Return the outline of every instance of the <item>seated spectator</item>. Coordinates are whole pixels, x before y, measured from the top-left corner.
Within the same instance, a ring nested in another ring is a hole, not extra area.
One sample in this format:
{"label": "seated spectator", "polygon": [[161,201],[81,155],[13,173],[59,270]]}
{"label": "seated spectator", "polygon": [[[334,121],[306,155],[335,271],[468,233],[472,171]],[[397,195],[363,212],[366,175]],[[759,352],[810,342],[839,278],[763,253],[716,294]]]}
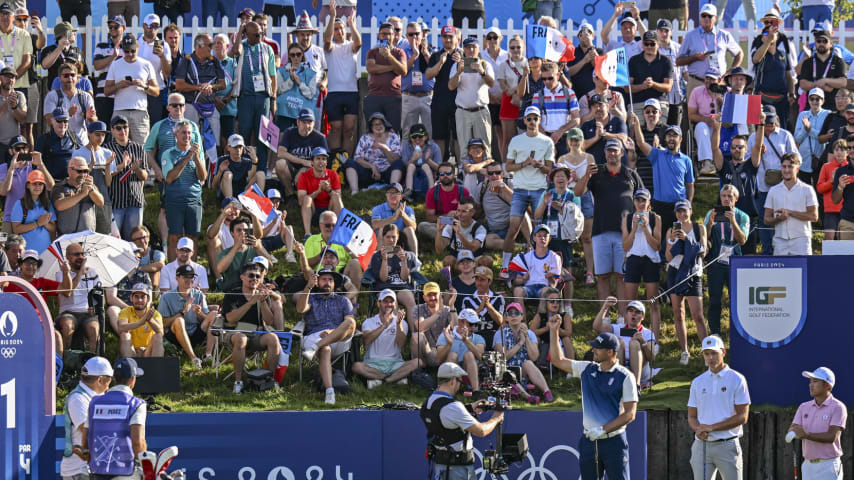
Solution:
{"label": "seated spectator", "polygon": [[314,268],[322,260],[321,256],[323,251],[327,246],[338,253],[339,263],[337,271],[352,279],[356,285],[360,284],[363,272],[361,265],[357,259],[350,256],[345,247],[337,244],[330,244],[328,243],[338,219],[337,214],[331,211],[326,211],[321,214],[319,219],[320,227],[320,234],[313,235],[306,240],[305,245],[305,255],[310,265]]}
{"label": "seated spectator", "polygon": [[495,350],[505,354],[508,367],[521,367],[522,376],[512,388],[512,394],[518,394],[532,404],[540,403],[540,397],[528,394],[527,389],[523,386],[532,383],[543,393],[543,400],[547,403],[553,402],[554,398],[542,373],[536,366],[534,362],[540,355],[536,334],[529,329],[524,317],[523,308],[517,301],[508,305],[506,313],[507,323],[496,335]]}
{"label": "seated spectator", "polygon": [[8,234],[3,249],[0,249],[3,253],[0,258],[4,262],[0,262],[0,271],[5,272],[11,275],[19,275],[21,263],[23,257],[23,253],[27,250],[26,240],[20,234]]}
{"label": "seated spectator", "polygon": [[667,231],[666,257],[667,263],[667,286],[670,292],[677,338],[682,351],[679,364],[687,365],[691,357],[688,351],[684,304],[687,296],[690,311],[697,329],[697,333],[700,341],[707,336],[707,329],[703,315],[702,265],[702,260],[706,254],[706,232],[703,225],[692,221],[692,212],[691,201],[681,200],[675,206],[677,222]]}
{"label": "seated spectator", "polygon": [[96,231],[96,220],[95,207],[104,205],[104,198],[95,186],[90,169],[85,159],[76,156],[68,163],[67,174],[52,190],[50,199],[55,211],[57,224],[57,235],[80,232],[85,230]]}
{"label": "seated spectator", "polygon": [[730,257],[742,255],[741,247],[745,244],[749,230],[750,220],[747,214],[736,207],[738,199],[738,191],[732,184],[726,184],[720,191],[720,206],[716,206],[707,212],[704,221],[708,239],[708,258],[716,260],[706,267],[709,298],[708,323],[711,334],[721,335],[720,319],[721,315],[723,290],[724,285],[730,286]]}
{"label": "seated spectator", "polygon": [[332,361],[350,349],[352,339],[356,326],[353,307],[350,301],[343,296],[334,293],[338,273],[331,270],[321,270],[310,277],[304,290],[296,294],[296,312],[304,316],[305,328],[303,340],[303,354],[309,361],[318,356],[319,370],[325,392],[325,404],[335,404],[335,393],[332,383]]}
{"label": "seated spectator", "polygon": [[399,135],[391,130],[391,124],[382,113],[377,112],[372,114],[368,120],[369,132],[363,135],[360,139],[353,157],[345,163],[347,181],[350,186],[352,195],[356,195],[360,189],[365,188],[375,183],[399,183],[402,176],[405,164],[400,155],[401,147]]}
{"label": "seated spectator", "polygon": [[418,254],[418,242],[416,234],[417,223],[416,223],[414,210],[403,201],[403,187],[398,183],[391,183],[386,188],[386,202],[372,208],[371,220],[372,228],[380,235],[384,227],[391,224],[395,225],[404,238],[405,243],[413,253]]}
{"label": "seated spectator", "polygon": [[166,262],[166,255],[161,251],[151,248],[151,234],[146,226],[141,225],[131,229],[130,235],[130,239],[136,247],[140,249],[140,255],[139,270],[148,274],[151,278],[151,285],[160,285],[160,274]]}
{"label": "seated spectator", "polygon": [[90,122],[87,127],[89,140],[87,144],[79,148],[73,152],[74,157],[79,157],[84,159],[88,162],[91,176],[97,189],[104,198],[104,205],[95,205],[96,225],[95,232],[103,234],[110,234],[113,219],[112,212],[112,201],[110,197],[110,186],[117,171],[116,167],[119,161],[115,153],[102,146],[106,137],[107,127],[105,123],[100,121]]}
{"label": "seated spectator", "polygon": [[119,352],[121,357],[164,357],[163,337],[164,329],[162,316],[151,303],[151,291],[146,284],[138,284],[133,287],[131,294],[132,305],[125,308],[118,314]]}
{"label": "seated spectator", "polygon": [[269,219],[265,219],[265,223],[262,226],[262,244],[268,252],[273,252],[286,246],[287,250],[285,258],[289,263],[296,263],[296,258],[293,252],[294,244],[293,227],[286,224],[287,210],[280,210],[281,194],[278,189],[268,189],[266,195],[271,202],[272,206],[272,213],[275,213],[275,218]]}
{"label": "seated spectator", "polygon": [[283,306],[285,299],[275,291],[276,285],[272,279],[265,278],[270,269],[270,261],[265,257],[260,255],[253,258],[249,263],[258,265],[261,276],[259,284],[274,292],[271,297],[271,308],[273,312],[273,322],[271,325],[275,331],[284,331],[284,323]]}
{"label": "seated spectator", "polygon": [[305,235],[310,235],[312,225],[318,222],[320,214],[328,209],[338,214],[343,206],[341,195],[341,183],[337,172],[327,168],[329,153],[324,147],[315,147],[311,153],[311,168],[302,171],[297,178],[297,193]]}
{"label": "seated spectator", "polygon": [[[238,199],[234,197],[227,197],[222,200],[220,213],[215,221],[207,228],[206,235],[208,240],[206,248],[207,250],[208,261],[210,265],[215,265],[220,254],[224,249],[232,247],[234,243],[230,227],[232,222],[239,217],[241,217],[252,224],[252,228],[250,232],[254,236],[259,237],[264,233],[260,223],[253,215],[240,213],[245,209]],[[222,275],[214,269],[214,277],[218,282]]]}
{"label": "seated spectator", "polygon": [[476,257],[482,255],[485,250],[484,246],[488,229],[474,220],[475,208],[475,201],[470,196],[461,200],[457,209],[457,217],[444,217],[453,219],[451,224],[443,224],[443,216],[437,219],[437,230],[441,228],[441,235],[437,235],[434,243],[436,253],[441,257],[444,253],[443,266],[453,268],[458,254],[464,250],[468,250]]}
{"label": "seated spectator", "polygon": [[40,254],[49,247],[56,230],[56,216],[50,201],[46,186],[45,174],[38,170],[32,170],[28,176],[24,196],[14,204],[11,215],[12,231],[23,236],[30,248]]}
{"label": "seated spectator", "polygon": [[609,314],[610,308],[616,306],[618,299],[612,296],[606,299],[594,320],[593,329],[599,333],[613,333],[620,340],[620,346],[617,350],[617,356],[621,365],[625,366],[634,374],[634,378],[638,383],[638,388],[651,386],[652,369],[651,365],[654,360],[657,349],[657,338],[652,331],[642,325],[646,310],[643,302],[633,300],[627,303],[625,318],[619,317],[616,322],[605,322],[604,317]]}
{"label": "seated spectator", "polygon": [[700,175],[714,173],[713,157],[711,141],[711,133],[713,126],[713,115],[721,111],[722,95],[712,92],[712,88],[718,85],[720,76],[716,70],[710,69],[705,74],[704,84],[693,89],[690,93],[688,104],[688,118],[694,125],[694,135],[697,145],[697,158],[701,166]]}
{"label": "seated spectator", "polygon": [[469,381],[474,392],[480,391],[478,372],[478,364],[481,360],[485,347],[485,341],[481,336],[473,332],[473,326],[480,321],[476,312],[470,309],[464,309],[459,313],[456,326],[446,326],[437,341],[437,348],[436,359],[438,363],[452,362],[456,363],[466,370]]}
{"label": "seated spectator", "polygon": [[218,308],[212,309],[208,307],[204,293],[194,286],[197,280],[197,273],[191,265],[181,265],[176,271],[175,287],[161,295],[158,311],[162,315],[163,326],[166,330],[165,339],[174,344],[180,345],[188,356],[194,368],[199,369],[202,365],[202,360],[195,355],[192,347],[205,345],[205,359],[210,360],[215,341],[210,331],[210,327],[218,313]]}
{"label": "seated spectator", "polygon": [[60,296],[59,301],[58,315],[55,321],[55,325],[62,335],[62,343],[65,348],[80,348],[83,344],[83,338],[72,344],[75,334],[83,335],[88,342],[88,351],[97,352],[100,331],[98,320],[88,303],[88,291],[101,283],[96,272],[89,272],[86,266],[87,259],[82,246],[77,243],[68,243],[65,253],[70,269],[70,274],[58,272],[56,280],[61,280],[66,275],[72,275],[71,296]]}
{"label": "seated spectator", "polygon": [[6,198],[3,208],[2,226],[0,228],[3,232],[11,233],[11,214],[15,203],[23,197],[26,190],[26,183],[31,171],[39,171],[44,175],[46,188],[50,192],[53,188],[55,183],[53,178],[43,164],[41,152],[32,152],[24,136],[16,136],[12,140],[8,150],[8,162],[0,161],[0,194]]}
{"label": "seated spectator", "polygon": [[[579,106],[580,120],[582,124],[594,119],[595,113],[593,106],[596,102],[603,101],[610,116],[619,117],[625,121],[627,118],[627,111],[624,98],[621,92],[610,89],[608,83],[599,78],[594,72],[592,76],[594,88],[579,98]],[[593,48],[598,52],[603,54],[606,52]]]}
{"label": "seated spectator", "polygon": [[412,273],[420,269],[421,263],[417,256],[412,251],[406,251],[398,245],[399,231],[393,223],[382,228],[381,245],[373,255],[370,266],[375,281],[373,290],[382,290],[387,288],[397,292],[398,302],[404,306],[408,312],[412,312],[415,306],[415,298],[412,289],[414,285]]}
{"label": "seated spectator", "polygon": [[53,118],[50,124],[51,128],[36,139],[34,150],[40,152],[44,152],[43,162],[53,178],[58,181],[63,180],[68,176],[67,170],[74,151],[82,145],[84,140],[80,139],[73,131],[69,130],[69,118],[68,111],[61,107],[57,107],[52,113]]}
{"label": "seated spectator", "polygon": [[215,269],[222,277],[221,285],[218,289],[222,291],[229,291],[239,287],[240,277],[243,271],[243,267],[260,254],[269,260],[272,256],[265,250],[259,238],[255,237],[250,226],[250,221],[245,217],[238,217],[228,226],[233,239],[233,245],[221,251],[218,256]]}
{"label": "seated spectator", "polygon": [[404,197],[411,199],[415,197],[422,198],[426,195],[427,190],[435,183],[435,173],[442,162],[442,155],[438,145],[432,139],[428,138],[429,134],[426,125],[418,123],[410,126],[408,140],[401,146],[401,157],[406,166]]}
{"label": "seated spectator", "polygon": [[474,273],[476,260],[474,256],[470,250],[459,250],[454,267],[444,267],[441,272],[448,282],[449,286],[449,292],[454,292],[456,299],[454,305],[457,310],[461,312],[464,299],[468,296],[474,295],[476,291],[476,283]]}
{"label": "seated spectator", "polygon": [[[548,365],[548,348],[550,341],[549,319],[557,316],[562,324],[559,330],[559,338],[567,358],[575,360],[575,354],[571,339],[573,328],[572,321],[573,313],[566,310],[559,290],[552,287],[543,288],[536,313],[530,323],[530,330],[539,338],[540,348],[540,357],[534,361],[542,367]],[[524,310],[520,310],[522,316],[524,316]],[[508,315],[507,309],[504,315]]]}
{"label": "seated spectator", "polygon": [[812,229],[811,222],[818,222],[818,202],[816,194],[812,187],[799,179],[797,175],[801,160],[799,154],[784,154],[781,160],[781,169],[783,181],[769,189],[767,199],[764,206],[765,210],[764,216],[765,224],[774,228],[774,255],[778,256],[795,255],[812,255]]}
{"label": "seated spectator", "polygon": [[246,148],[243,137],[238,134],[232,134],[229,138],[225,149],[226,154],[216,159],[216,170],[210,186],[216,191],[218,198],[231,197],[244,192],[250,186],[257,183],[262,189],[266,178],[266,172],[258,172],[255,148]]}
{"label": "seated spectator", "polygon": [[187,237],[183,237],[178,241],[177,248],[176,259],[164,266],[160,273],[159,285],[160,293],[175,289],[178,285],[176,275],[179,268],[183,266],[188,266],[193,269],[197,282],[192,286],[207,294],[209,288],[207,272],[204,266],[192,261],[194,254],[194,244],[193,240]]}
{"label": "seated spectator", "polygon": [[194,132],[191,122],[185,119],[177,123],[172,130],[177,140],[176,145],[164,152],[161,161],[165,178],[164,193],[166,216],[169,234],[168,249],[168,258],[174,259],[177,240],[183,236],[194,238],[200,233],[202,216],[202,185],[208,176],[203,152],[200,144],[191,142]]}
{"label": "seated spectator", "polygon": [[276,365],[274,376],[276,383],[280,383],[287,369],[288,357],[283,353],[277,336],[271,332],[263,333],[268,326],[284,322],[275,318],[272,307],[272,302],[280,299],[278,295],[261,282],[263,275],[261,271],[262,267],[255,263],[247,263],[240,268],[239,280],[240,284],[235,288],[228,290],[222,305],[222,313],[225,319],[222,329],[239,331],[228,332],[222,337],[223,341],[231,344],[235,379],[233,394],[241,394],[243,390],[243,372],[246,354],[267,351],[266,366]]}
{"label": "seated spectator", "polygon": [[485,179],[484,170],[491,164],[496,163],[494,159],[486,156],[486,152],[485,145],[482,139],[476,137],[469,139],[467,147],[467,155],[463,158],[461,163],[464,174],[463,177],[463,184],[465,188],[471,192],[476,191],[477,185]]}
{"label": "seated spectator", "polygon": [[543,288],[550,287],[557,287],[561,274],[560,260],[554,251],[549,250],[549,245],[551,238],[551,230],[547,225],[541,224],[534,228],[533,239],[534,248],[525,253],[519,254],[513,259],[513,263],[519,265],[525,269],[524,273],[519,274],[513,280],[513,297],[518,299],[531,298],[540,298]]}
{"label": "seated spectator", "polygon": [[[661,270],[661,258],[660,254],[662,221],[661,217],[651,210],[650,193],[647,189],[642,188],[635,191],[634,196],[634,210],[631,214],[626,216],[622,226],[622,245],[625,252],[625,295],[628,300],[634,300],[638,298],[639,285],[643,282],[647,299],[652,300],[659,295],[659,282]],[[652,320],[651,324],[653,332],[660,336],[660,310],[657,302],[651,301],[650,306]]]}
{"label": "seated spectator", "polygon": [[299,113],[295,127],[288,128],[282,135],[278,148],[275,169],[276,175],[287,197],[295,196],[294,181],[303,170],[312,168],[312,153],[317,146],[328,150],[327,140],[322,134],[315,130],[315,115],[311,110],[303,109]]}
{"label": "seated spectator", "polygon": [[313,69],[306,61],[303,47],[298,43],[291,43],[288,47],[288,61],[276,70],[276,112],[275,122],[281,132],[295,125],[300,112],[304,108],[311,110],[316,116],[320,116],[317,110],[317,98],[320,92],[318,88],[318,81],[322,74]]}
{"label": "seated spectator", "polygon": [[824,215],[823,222],[825,237],[826,240],[832,240],[836,239],[840,221],[840,212],[842,208],[842,203],[833,203],[833,180],[837,169],[848,164],[848,154],[849,148],[846,139],[840,139],[833,143],[828,156],[828,162],[823,165],[820,172],[816,186],[816,192],[823,195],[823,205]]}
{"label": "seated spectator", "polygon": [[424,303],[417,305],[415,311],[410,313],[410,322],[414,328],[410,341],[410,351],[413,359],[418,359],[422,366],[435,366],[442,362],[437,362],[437,342],[445,328],[449,326],[456,326],[457,316],[457,311],[454,306],[456,299],[456,293],[450,292],[444,300],[439,286],[436,282],[429,282],[423,286],[423,292]]}
{"label": "seated spectator", "polygon": [[[302,277],[293,277],[299,279],[299,281],[288,282],[288,288],[285,293],[293,293],[304,288],[307,282],[309,277],[315,273],[314,269],[309,265],[305,254],[304,245],[297,243],[295,247],[296,252],[300,254],[300,258],[299,262],[302,273]],[[336,292],[341,293],[349,299],[357,310],[359,289],[347,275],[338,273],[341,278],[340,282],[336,283]],[[340,262],[338,255],[338,251],[333,248],[328,248],[324,250],[319,269],[338,271]]]}
{"label": "seated spectator", "polygon": [[95,110],[93,98],[89,92],[77,89],[78,69],[74,63],[65,63],[60,68],[60,87],[48,91],[44,98],[44,119],[49,126],[52,122],[54,110],[59,106],[69,114],[69,124],[68,128],[85,145],[88,141],[87,127],[88,123],[98,120]]}
{"label": "seated spectator", "polygon": [[503,323],[503,315],[505,311],[505,296],[495,294],[490,288],[493,280],[493,273],[491,268],[481,265],[475,268],[474,273],[476,290],[474,294],[464,296],[462,302],[462,308],[474,310],[480,318],[480,322],[475,326],[475,332],[481,335],[485,339],[487,349],[492,350],[494,341],[493,336]]}
{"label": "seated spectator", "polygon": [[[486,178],[478,185],[474,199],[478,205],[478,213],[475,217],[484,220],[487,227],[487,234],[484,244],[487,249],[496,250],[503,248],[509,227],[513,190],[510,179],[505,181],[503,167],[499,164],[492,164],[486,167]],[[521,224],[521,232],[527,241],[530,241],[531,223],[530,216],[525,212]]]}
{"label": "seated spectator", "polygon": [[142,224],[145,201],[143,190],[144,183],[149,177],[148,167],[142,144],[131,142],[128,133],[128,119],[121,116],[117,116],[112,119],[111,140],[105,145],[115,156],[115,182],[111,182],[109,194],[112,201],[112,215],[121,237],[126,240],[130,239],[130,230],[134,227]]}
{"label": "seated spectator", "polygon": [[[132,268],[115,286],[106,288],[105,292],[106,310],[106,315],[110,325],[115,333],[120,333],[118,327],[118,317],[120,312],[132,305],[132,301],[131,296],[134,288],[138,285],[142,284],[153,290],[154,285],[149,274],[143,271],[138,267]],[[143,250],[135,246],[133,250],[138,262],[143,254]]]}
{"label": "seated spectator", "polygon": [[[40,293],[45,303],[48,297],[56,297],[60,295],[67,297],[72,295],[71,287],[72,283],[69,273],[70,269],[67,261],[59,261],[60,272],[62,273],[61,282],[43,277],[36,277],[37,273],[43,262],[39,257],[39,253],[34,250],[25,250],[20,263],[20,278],[27,282]],[[35,307],[35,299],[31,298],[27,292],[15,284],[9,283],[4,288],[4,293],[21,293]],[[59,336],[59,344],[61,344],[61,336]]]}
{"label": "seated spectator", "polygon": [[420,362],[417,358],[404,362],[402,354],[402,348],[406,343],[409,329],[405,310],[398,310],[394,291],[387,289],[381,291],[378,298],[379,308],[378,314],[364,321],[361,328],[363,333],[362,341],[365,346],[365,352],[364,361],[354,363],[353,372],[368,379],[367,384],[368,389],[372,389],[384,383],[407,383],[407,376],[413,371],[419,367]]}
{"label": "seated spectator", "polygon": [[456,216],[456,211],[460,201],[464,198],[471,196],[468,190],[456,181],[456,170],[454,165],[444,161],[438,168],[438,183],[429,189],[425,198],[426,219],[418,224],[417,231],[421,235],[433,240],[439,232],[436,223],[440,216]]}

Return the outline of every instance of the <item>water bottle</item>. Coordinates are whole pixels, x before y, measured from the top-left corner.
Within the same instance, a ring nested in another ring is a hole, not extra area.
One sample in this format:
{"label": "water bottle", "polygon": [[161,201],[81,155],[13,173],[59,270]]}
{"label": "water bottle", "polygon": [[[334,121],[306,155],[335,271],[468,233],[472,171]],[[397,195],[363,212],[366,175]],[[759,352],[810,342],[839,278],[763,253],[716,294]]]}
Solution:
{"label": "water bottle", "polygon": [[[424,155],[420,156],[416,162],[416,165],[420,167],[421,166],[423,165],[423,156]],[[423,150],[422,149],[420,145],[416,145],[414,151],[416,152],[420,152]]]}

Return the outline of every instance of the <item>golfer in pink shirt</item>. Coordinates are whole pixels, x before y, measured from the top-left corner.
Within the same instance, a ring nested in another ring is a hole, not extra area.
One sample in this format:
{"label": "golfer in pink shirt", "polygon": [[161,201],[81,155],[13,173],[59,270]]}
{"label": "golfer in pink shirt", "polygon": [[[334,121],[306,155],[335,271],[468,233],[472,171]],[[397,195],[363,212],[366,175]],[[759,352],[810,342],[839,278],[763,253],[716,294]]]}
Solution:
{"label": "golfer in pink shirt", "polygon": [[786,440],[791,442],[792,434],[801,440],[804,460],[801,467],[801,476],[802,480],[827,479],[843,479],[843,471],[840,458],[843,453],[840,439],[842,431],[846,426],[847,412],[845,405],[831,394],[835,381],[835,374],[827,367],[819,367],[814,372],[804,371],[801,375],[810,379],[809,390],[813,400],[802,403],[799,407],[789,430]]}

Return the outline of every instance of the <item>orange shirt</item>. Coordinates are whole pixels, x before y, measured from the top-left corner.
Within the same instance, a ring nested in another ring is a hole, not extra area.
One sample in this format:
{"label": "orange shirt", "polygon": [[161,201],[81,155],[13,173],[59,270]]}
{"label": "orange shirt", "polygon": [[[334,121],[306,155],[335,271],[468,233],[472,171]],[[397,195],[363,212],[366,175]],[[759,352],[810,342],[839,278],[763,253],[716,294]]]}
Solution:
{"label": "orange shirt", "polygon": [[842,202],[835,204],[832,199],[833,186],[833,182],[835,171],[840,167],[846,164],[847,160],[840,163],[835,161],[829,161],[822,166],[816,188],[817,193],[823,194],[824,210],[827,213],[839,213],[842,208]]}

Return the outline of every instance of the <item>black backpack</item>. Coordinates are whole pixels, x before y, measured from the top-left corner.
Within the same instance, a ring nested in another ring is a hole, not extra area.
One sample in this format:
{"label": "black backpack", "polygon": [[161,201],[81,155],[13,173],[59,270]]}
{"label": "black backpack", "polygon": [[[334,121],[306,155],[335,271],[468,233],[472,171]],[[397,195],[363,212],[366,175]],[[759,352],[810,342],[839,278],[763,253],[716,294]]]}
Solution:
{"label": "black backpack", "polygon": [[[441,187],[438,181],[433,188],[433,197],[434,203],[437,213],[440,209],[439,207],[440,205],[440,191]],[[461,184],[457,183],[458,195],[458,203],[462,201],[464,193],[464,188]]]}

